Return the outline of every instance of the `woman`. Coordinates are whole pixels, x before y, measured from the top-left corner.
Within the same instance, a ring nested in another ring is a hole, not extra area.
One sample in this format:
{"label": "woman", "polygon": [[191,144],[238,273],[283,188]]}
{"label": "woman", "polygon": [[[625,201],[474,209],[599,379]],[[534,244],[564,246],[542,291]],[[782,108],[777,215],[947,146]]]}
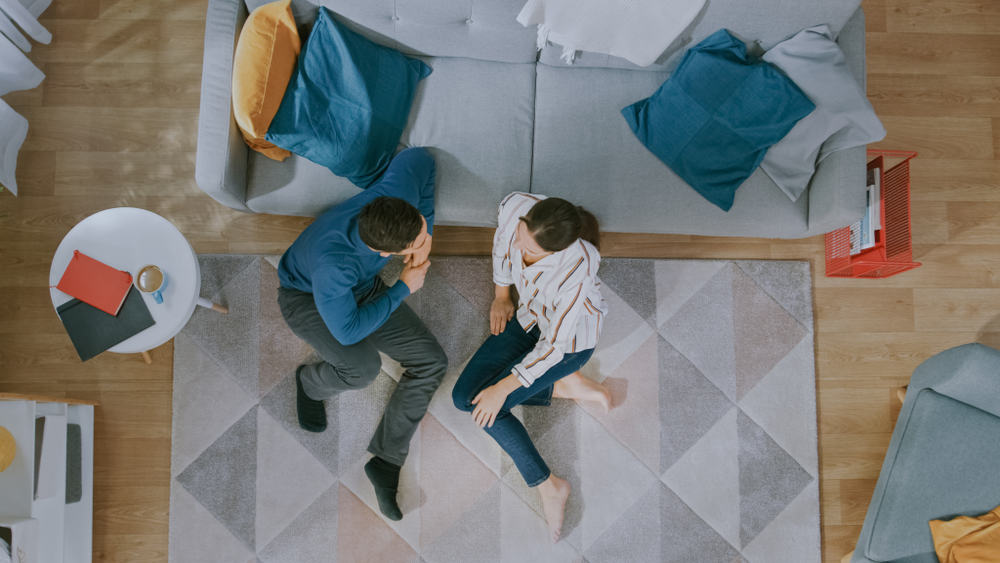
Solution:
{"label": "woman", "polygon": [[[528,485],[538,489],[553,542],[560,538],[564,508],[571,489],[569,483],[551,473],[519,420],[509,412],[516,404],[548,405],[552,398],[598,401],[607,412],[612,401],[606,388],[582,376],[578,371],[590,358],[596,345],[606,309],[597,275],[600,258],[597,248],[599,233],[596,219],[589,212],[562,199],[515,192],[501,202],[493,249],[495,296],[490,313],[491,335],[468,363],[452,391],[456,408],[472,412],[475,422],[489,433],[513,460]],[[519,297],[516,310],[511,295],[511,286],[515,286]]]}

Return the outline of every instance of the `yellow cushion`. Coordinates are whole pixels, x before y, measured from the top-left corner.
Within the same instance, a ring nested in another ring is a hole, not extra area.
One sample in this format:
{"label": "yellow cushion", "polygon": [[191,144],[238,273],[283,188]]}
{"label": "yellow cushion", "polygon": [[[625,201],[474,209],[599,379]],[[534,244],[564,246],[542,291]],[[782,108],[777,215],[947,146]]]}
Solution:
{"label": "yellow cushion", "polygon": [[232,91],[235,120],[249,147],[275,160],[285,160],[291,153],[266,141],[265,136],[272,120],[278,109],[296,63],[301,44],[290,6],[290,0],[279,0],[258,7],[248,17],[241,31],[234,58]]}
{"label": "yellow cushion", "polygon": [[16,454],[16,444],[14,438],[6,428],[0,426],[0,473],[10,466]]}

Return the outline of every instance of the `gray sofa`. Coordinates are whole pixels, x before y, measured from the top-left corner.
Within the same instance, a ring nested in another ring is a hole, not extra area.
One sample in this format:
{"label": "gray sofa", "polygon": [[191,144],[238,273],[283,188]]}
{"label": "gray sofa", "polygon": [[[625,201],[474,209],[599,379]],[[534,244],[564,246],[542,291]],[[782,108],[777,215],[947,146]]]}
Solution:
{"label": "gray sofa", "polygon": [[[652,67],[640,68],[618,58],[582,52],[571,66],[560,61],[561,46],[549,45],[537,52],[535,28],[524,28],[514,20],[525,0],[319,0],[357,32],[428,62],[434,72],[420,84],[401,144],[430,147],[438,166],[436,213],[439,225],[495,226],[496,203],[510,191],[528,191],[563,197],[590,208],[608,231],[795,238],[813,236],[851,223],[864,213],[865,148],[861,147],[833,154],[820,164],[807,192],[793,204],[759,168],[737,192],[734,207],[726,213],[702,198],[638,142],[619,112],[625,106],[652,94],[676,66],[685,50],[722,27],[766,49],[807,26],[830,23],[857,79],[864,84],[864,19],[857,0],[761,0],[710,0],[687,32]],[[195,179],[202,190],[223,204],[239,210],[286,215],[315,215],[360,191],[323,167],[295,155],[280,164],[247,149],[233,121],[230,101],[233,51],[248,8],[243,0],[209,0],[207,16]],[[318,9],[307,0],[293,0],[293,11],[301,29],[307,29]],[[250,9],[265,2],[247,0]]]}
{"label": "gray sofa", "polygon": [[872,498],[856,548],[850,559],[851,563],[938,563],[928,522],[933,519],[948,519],[959,515],[978,516],[1000,505],[1000,440],[1000,351],[980,344],[967,344],[938,353],[918,366],[911,379]]}

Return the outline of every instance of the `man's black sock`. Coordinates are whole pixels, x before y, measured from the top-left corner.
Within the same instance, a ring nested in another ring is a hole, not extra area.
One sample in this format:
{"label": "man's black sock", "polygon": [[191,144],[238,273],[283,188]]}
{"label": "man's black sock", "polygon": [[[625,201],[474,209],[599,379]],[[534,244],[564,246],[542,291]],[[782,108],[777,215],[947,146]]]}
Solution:
{"label": "man's black sock", "polygon": [[311,432],[321,432],[325,430],[327,426],[327,422],[325,409],[323,401],[311,399],[304,391],[300,377],[301,369],[306,366],[300,366],[296,371],[296,380],[297,396],[296,400],[297,406],[297,413],[300,426],[304,429]]}
{"label": "man's black sock", "polygon": [[380,510],[386,518],[395,521],[401,520],[402,514],[396,502],[396,497],[401,467],[376,456],[365,465],[365,472],[374,487]]}

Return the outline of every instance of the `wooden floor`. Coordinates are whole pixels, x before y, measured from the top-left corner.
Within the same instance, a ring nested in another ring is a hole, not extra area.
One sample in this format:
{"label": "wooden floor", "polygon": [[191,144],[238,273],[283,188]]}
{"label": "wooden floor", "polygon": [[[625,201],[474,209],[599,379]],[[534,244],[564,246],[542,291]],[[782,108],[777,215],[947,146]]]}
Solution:
{"label": "wooden floor", "polygon": [[[20,198],[0,193],[0,390],[99,399],[96,434],[95,561],[154,561],[166,559],[171,421],[171,343],[153,351],[154,365],[145,366],[139,356],[106,354],[81,365],[52,309],[47,288],[50,259],[62,236],[83,217],[107,207],[129,205],[156,211],[178,225],[198,252],[280,253],[310,221],[300,218],[240,214],[218,204],[198,190],[193,181],[205,0],[56,0],[42,19],[54,37],[51,46],[36,45],[30,56],[48,75],[40,88],[6,96],[8,102],[29,119],[31,129],[19,162]],[[891,389],[906,382],[917,363],[946,347],[977,341],[1000,347],[1000,2],[993,0],[866,0],[869,94],[889,133],[879,147],[917,150],[921,155],[913,163],[912,208],[915,255],[923,267],[887,280],[842,280],[825,278],[821,238],[789,241],[609,234],[603,242],[606,256],[809,259],[814,271],[824,561],[835,561],[854,546],[894,423]],[[488,253],[489,230],[439,228],[434,247],[441,254]]]}

